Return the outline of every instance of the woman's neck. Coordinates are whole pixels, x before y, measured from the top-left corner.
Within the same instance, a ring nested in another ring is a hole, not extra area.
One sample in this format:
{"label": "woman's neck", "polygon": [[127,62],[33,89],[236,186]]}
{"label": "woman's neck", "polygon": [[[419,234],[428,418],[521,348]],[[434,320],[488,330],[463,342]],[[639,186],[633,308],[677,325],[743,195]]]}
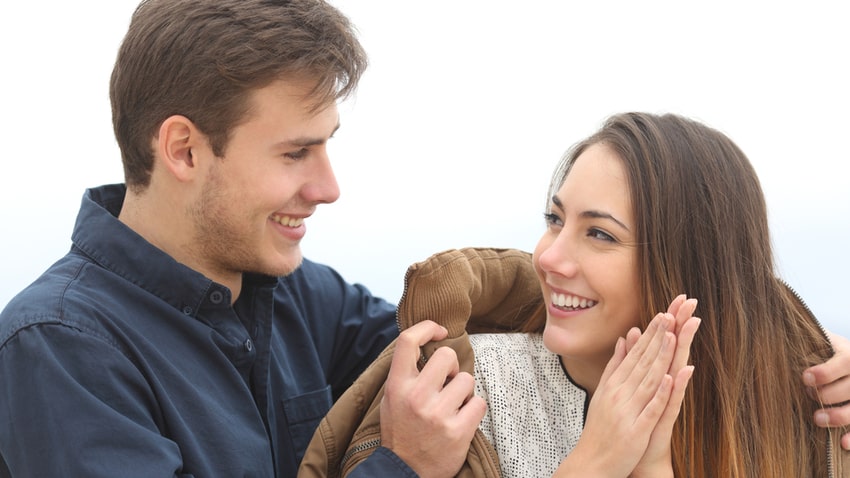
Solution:
{"label": "woman's neck", "polygon": [[560,360],[563,367],[570,380],[587,392],[589,396],[592,396],[598,386],[602,374],[607,363],[611,357],[609,356],[596,359],[580,358],[561,355]]}

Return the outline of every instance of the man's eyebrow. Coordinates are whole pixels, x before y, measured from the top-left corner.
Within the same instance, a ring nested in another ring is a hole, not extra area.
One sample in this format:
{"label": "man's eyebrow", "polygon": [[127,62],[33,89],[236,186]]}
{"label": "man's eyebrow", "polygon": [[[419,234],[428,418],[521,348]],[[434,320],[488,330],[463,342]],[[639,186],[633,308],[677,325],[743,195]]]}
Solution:
{"label": "man's eyebrow", "polygon": [[[589,210],[581,213],[580,216],[585,218],[608,219],[614,222],[620,226],[625,230],[630,232],[630,229],[622,222],[610,214],[595,210]],[[551,200],[553,204],[557,206],[559,209],[563,210],[563,204],[560,199],[556,196],[552,196]]]}
{"label": "man's eyebrow", "polygon": [[[300,137],[292,140],[286,141],[279,144],[288,145],[302,147],[306,147],[324,144],[328,140],[325,138],[320,138]],[[340,127],[340,123],[337,123],[329,136],[332,137]]]}

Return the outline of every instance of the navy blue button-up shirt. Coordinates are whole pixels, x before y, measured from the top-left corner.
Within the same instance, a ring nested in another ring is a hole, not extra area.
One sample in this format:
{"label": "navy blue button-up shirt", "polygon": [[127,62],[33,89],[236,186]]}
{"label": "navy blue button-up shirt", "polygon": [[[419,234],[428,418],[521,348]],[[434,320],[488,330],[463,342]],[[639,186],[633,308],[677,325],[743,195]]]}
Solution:
{"label": "navy blue button-up shirt", "polygon": [[231,291],[172,259],[116,219],[126,191],[122,184],[87,190],[74,230],[71,251],[10,302],[0,316],[0,476],[245,477],[292,477],[317,424],[340,394],[396,335],[395,306],[372,296],[364,287],[345,282],[333,269],[306,260],[293,274],[282,278],[245,275],[241,294],[231,307]]}

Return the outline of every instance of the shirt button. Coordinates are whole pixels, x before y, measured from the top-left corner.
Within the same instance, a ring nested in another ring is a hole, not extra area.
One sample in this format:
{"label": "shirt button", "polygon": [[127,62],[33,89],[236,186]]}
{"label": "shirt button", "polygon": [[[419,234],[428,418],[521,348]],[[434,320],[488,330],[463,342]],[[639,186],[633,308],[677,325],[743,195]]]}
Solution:
{"label": "shirt button", "polygon": [[253,347],[253,343],[249,337],[244,343],[244,345],[245,349],[249,352],[253,351],[254,345]]}
{"label": "shirt button", "polygon": [[185,315],[191,315],[193,311],[191,307],[187,306],[184,306],[182,310]]}
{"label": "shirt button", "polygon": [[213,291],[210,295],[210,299],[213,304],[220,304],[225,296],[221,292],[216,290],[217,291]]}

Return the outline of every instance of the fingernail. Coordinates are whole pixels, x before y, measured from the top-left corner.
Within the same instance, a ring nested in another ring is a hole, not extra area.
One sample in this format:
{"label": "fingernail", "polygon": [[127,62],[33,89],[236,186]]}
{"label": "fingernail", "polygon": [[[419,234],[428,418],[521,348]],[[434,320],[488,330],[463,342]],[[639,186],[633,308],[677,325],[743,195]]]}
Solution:
{"label": "fingernail", "polygon": [[814,375],[810,372],[804,372],[803,376],[803,380],[804,384],[808,386],[813,387],[816,385]]}
{"label": "fingernail", "polygon": [[817,411],[814,416],[816,424],[821,427],[829,427],[829,417],[827,413],[823,411]]}

